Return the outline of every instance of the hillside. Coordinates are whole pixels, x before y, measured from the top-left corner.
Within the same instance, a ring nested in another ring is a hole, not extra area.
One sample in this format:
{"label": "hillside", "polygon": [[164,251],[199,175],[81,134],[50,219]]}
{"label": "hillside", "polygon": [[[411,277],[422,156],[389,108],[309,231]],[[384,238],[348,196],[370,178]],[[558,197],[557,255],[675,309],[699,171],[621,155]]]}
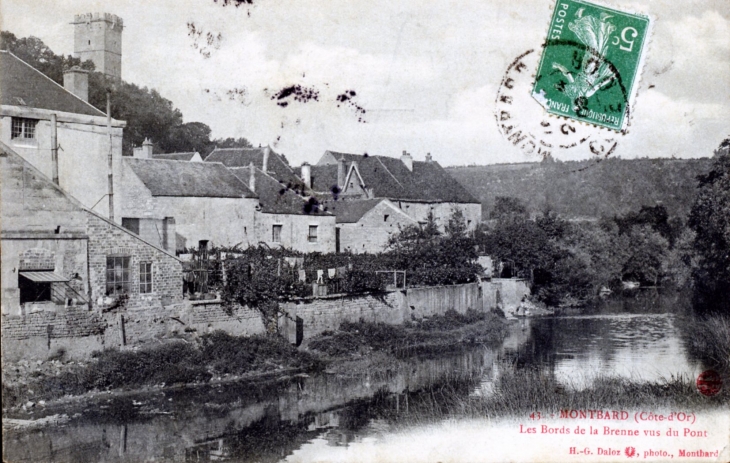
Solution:
{"label": "hillside", "polygon": [[552,162],[449,167],[448,172],[482,202],[484,218],[488,218],[496,196],[508,196],[520,198],[525,202],[530,212],[542,211],[547,206],[566,217],[594,217],[620,215],[645,205],[663,204],[671,216],[685,217],[690,209],[694,198],[698,175],[709,171],[712,158],[690,159],[626,159],[610,158],[601,162],[588,161]]}

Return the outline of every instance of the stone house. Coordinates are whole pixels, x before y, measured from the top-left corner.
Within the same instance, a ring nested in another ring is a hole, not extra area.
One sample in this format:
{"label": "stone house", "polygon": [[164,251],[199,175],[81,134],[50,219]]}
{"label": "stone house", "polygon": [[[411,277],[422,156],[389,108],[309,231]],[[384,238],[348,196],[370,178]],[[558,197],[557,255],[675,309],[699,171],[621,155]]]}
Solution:
{"label": "stone house", "polygon": [[36,339],[40,338],[44,347],[47,336],[49,349],[52,337],[69,339],[103,333],[105,328],[102,315],[117,307],[129,311],[144,312],[174,305],[182,302],[182,264],[174,255],[150,243],[83,205],[4,143],[0,143],[0,192],[2,196],[0,243],[2,247],[1,265],[2,277],[2,334],[4,355],[14,352]]}
{"label": "stone house", "polygon": [[390,200],[382,198],[370,199],[333,201],[329,203],[328,210],[336,215],[337,229],[337,247],[336,252],[375,253],[384,251],[391,236],[407,226],[418,225],[417,221],[404,212]]}
{"label": "stone house", "polygon": [[[83,206],[110,218],[108,194],[109,190],[109,154],[112,158],[112,174],[116,175],[121,166],[123,121],[110,120],[111,136],[107,127],[106,114],[88,103],[88,72],[75,67],[64,74],[64,87],[58,84],[8,51],[2,50],[0,54],[0,140],[49,178],[57,180],[61,188],[80,201]],[[114,209],[118,208],[118,198],[114,197]]]}
{"label": "stone house", "polygon": [[145,239],[155,243],[173,252],[188,247],[197,247],[200,240],[208,240],[213,245],[246,247],[255,242],[254,217],[258,201],[256,195],[228,169],[222,163],[204,162],[194,162],[136,157],[125,157],[119,179],[120,215],[123,225]]}
{"label": "stone house", "polygon": [[383,156],[363,155],[326,151],[316,165],[302,164],[299,173],[304,184],[316,194],[325,197],[335,197],[339,200],[366,199],[388,199],[402,211],[421,224],[426,223],[428,215],[432,213],[440,229],[443,230],[454,210],[460,210],[463,214],[468,230],[474,230],[481,220],[481,203],[447,173],[429,154],[424,161],[414,161],[409,153],[404,151],[400,159]]}
{"label": "stone house", "polygon": [[336,219],[332,213],[323,209],[315,198],[303,196],[302,191],[276,179],[255,166],[251,163],[248,167],[235,167],[229,168],[239,179],[247,184],[250,190],[257,194],[259,202],[255,216],[255,231],[256,241],[271,247],[282,247],[302,252],[320,252],[324,253],[335,252],[336,240]]}

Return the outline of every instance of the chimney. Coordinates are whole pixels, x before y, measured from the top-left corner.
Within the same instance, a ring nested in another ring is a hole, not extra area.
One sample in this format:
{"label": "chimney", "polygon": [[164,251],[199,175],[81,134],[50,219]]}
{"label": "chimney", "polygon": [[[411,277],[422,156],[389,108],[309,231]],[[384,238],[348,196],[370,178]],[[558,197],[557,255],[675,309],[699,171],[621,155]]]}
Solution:
{"label": "chimney", "polygon": [[176,228],[175,221],[174,217],[165,217],[163,221],[163,248],[168,251],[172,253],[176,252]]}
{"label": "chimney", "polygon": [[153,145],[149,138],[145,138],[144,142],[143,142],[142,146],[133,148],[133,157],[143,159],[152,159]]}
{"label": "chimney", "polygon": [[427,153],[425,159],[426,162],[428,163],[432,163],[432,157],[430,153]]}
{"label": "chimney", "polygon": [[267,146],[264,150],[263,152],[262,169],[263,172],[266,173],[268,172],[267,168],[268,164],[268,160],[270,152],[270,147]]}
{"label": "chimney", "polygon": [[311,166],[306,162],[302,164],[301,169],[301,176],[304,183],[306,187],[311,189],[312,188],[311,177]]}
{"label": "chimney", "polygon": [[345,160],[342,156],[337,163],[338,167],[337,172],[337,185],[341,191],[345,191],[345,178],[346,174],[345,167]]}
{"label": "chimney", "polygon": [[249,184],[249,188],[252,192],[256,193],[256,186],[255,171],[255,167],[252,161],[249,166],[250,171]]}
{"label": "chimney", "polygon": [[403,149],[403,153],[401,157],[401,160],[409,170],[410,171],[414,170],[413,169],[413,161],[411,155],[404,150]]}
{"label": "chimney", "polygon": [[64,88],[68,91],[84,101],[88,103],[88,71],[84,70],[77,66],[75,66],[64,72],[63,76],[64,78]]}

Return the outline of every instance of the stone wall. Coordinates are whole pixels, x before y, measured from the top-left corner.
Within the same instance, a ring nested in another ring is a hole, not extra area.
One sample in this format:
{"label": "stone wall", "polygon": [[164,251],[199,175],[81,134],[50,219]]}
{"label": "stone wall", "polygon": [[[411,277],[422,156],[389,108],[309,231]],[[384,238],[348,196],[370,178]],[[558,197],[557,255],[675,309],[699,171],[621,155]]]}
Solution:
{"label": "stone wall", "polygon": [[355,322],[361,319],[370,322],[381,322],[391,324],[401,324],[404,320],[404,309],[405,295],[401,290],[387,293],[351,296],[347,295],[336,295],[319,298],[309,298],[283,304],[282,308],[287,314],[279,319],[279,332],[293,343],[296,338],[296,317],[302,318],[304,331],[304,340],[308,339],[326,330],[335,330],[345,321]]}
{"label": "stone wall", "polygon": [[355,223],[342,223],[338,225],[341,230],[340,235],[340,250],[356,253],[376,253],[384,250],[390,237],[409,225],[417,225],[416,221],[400,210],[388,200],[382,200]]}
{"label": "stone wall", "polygon": [[[91,300],[98,303],[98,299],[106,297],[106,268],[108,256],[130,256],[131,284],[129,290],[129,298],[125,305],[129,310],[154,308],[182,302],[182,265],[175,257],[146,243],[134,234],[95,215],[89,213],[88,218],[89,275]],[[139,280],[139,262],[152,262],[152,293],[140,293]]]}
{"label": "stone wall", "polygon": [[415,288],[411,288],[379,294],[356,295],[334,295],[321,298],[308,298],[282,305],[286,315],[279,320],[280,333],[292,342],[296,341],[296,317],[302,318],[304,341],[326,330],[336,330],[343,321],[355,322],[361,319],[365,321],[397,324],[443,314],[451,309],[464,314],[470,308],[478,311],[489,310],[489,306],[483,304],[482,291],[478,282],[460,285]]}
{"label": "stone wall", "polygon": [[505,313],[513,312],[519,305],[523,297],[529,295],[530,291],[528,283],[524,280],[520,279],[499,279],[495,278],[490,281],[485,281],[482,283],[483,293],[485,296],[485,308],[494,308],[499,305]]}
{"label": "stone wall", "polygon": [[453,309],[460,313],[464,313],[469,309],[483,311],[483,301],[479,284],[465,284],[461,285],[456,285],[414,288],[407,289],[407,304],[410,311],[410,317],[418,319],[435,315],[442,315],[447,311]]}
{"label": "stone wall", "polygon": [[[277,214],[256,212],[256,236],[255,242],[263,242],[272,248],[283,247],[307,253],[314,252],[331,253],[335,252],[335,216],[331,215],[312,214],[308,215],[300,214]],[[274,224],[282,226],[280,242],[276,243],[272,241],[273,236],[272,229]],[[310,225],[317,225],[317,242],[309,242],[308,237]]]}

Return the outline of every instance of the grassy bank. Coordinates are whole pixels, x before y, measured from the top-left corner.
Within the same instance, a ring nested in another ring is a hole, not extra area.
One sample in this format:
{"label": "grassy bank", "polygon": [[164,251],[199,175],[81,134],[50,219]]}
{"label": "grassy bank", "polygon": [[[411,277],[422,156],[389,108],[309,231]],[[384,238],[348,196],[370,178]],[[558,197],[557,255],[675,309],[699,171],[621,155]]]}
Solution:
{"label": "grassy bank", "polygon": [[327,363],[348,361],[359,357],[358,353],[377,352],[391,358],[461,349],[468,344],[500,342],[506,333],[506,322],[495,315],[472,312],[463,315],[452,311],[443,316],[433,317],[426,321],[399,326],[361,322],[343,324],[338,332],[329,332],[312,340],[309,345],[310,350],[298,349],[280,336],[262,336],[242,337],[232,336],[220,331],[202,336],[197,343],[177,341],[145,349],[123,351],[111,349],[93,353],[91,362],[65,362],[58,360],[37,365],[12,365],[3,370],[2,409],[69,396],[77,396],[88,392],[186,384],[205,383],[214,378],[235,378],[273,371],[293,370],[304,372],[316,372],[322,370]]}
{"label": "grassy bank", "polygon": [[307,348],[330,357],[350,356],[357,353],[366,354],[373,351],[390,353],[399,358],[415,355],[442,353],[461,349],[466,346],[478,344],[495,344],[501,342],[507,334],[506,322],[496,315],[469,310],[464,315],[452,310],[442,315],[433,316],[425,320],[398,325],[360,321],[343,323],[337,331],[326,331],[309,342]]}
{"label": "grassy bank", "polygon": [[540,412],[542,416],[559,415],[561,410],[599,410],[696,411],[715,409],[726,409],[730,401],[730,395],[727,390],[713,397],[706,397],[698,393],[693,378],[671,378],[652,383],[640,382],[618,377],[597,377],[590,386],[580,390],[567,387],[555,379],[535,370],[525,369],[514,369],[509,365],[503,365],[502,371],[494,383],[494,393],[482,396],[472,395],[476,385],[474,381],[462,378],[434,384],[426,389],[400,398],[396,413],[393,397],[388,400],[380,399],[382,417],[410,426],[414,423],[468,416],[474,418],[503,418],[507,417],[524,418],[535,412]]}
{"label": "grassy bank", "polygon": [[200,343],[172,342],[147,349],[120,351],[112,348],[92,354],[93,360],[87,363],[72,363],[52,373],[33,373],[17,376],[14,382],[4,370],[2,393],[3,409],[28,402],[34,403],[40,400],[50,400],[65,396],[80,395],[93,390],[99,391],[124,388],[133,389],[145,386],[202,383],[217,377],[285,369],[296,369],[304,371],[318,371],[324,364],[314,355],[298,350],[281,337],[267,336],[237,337],[219,331],[201,337]]}

